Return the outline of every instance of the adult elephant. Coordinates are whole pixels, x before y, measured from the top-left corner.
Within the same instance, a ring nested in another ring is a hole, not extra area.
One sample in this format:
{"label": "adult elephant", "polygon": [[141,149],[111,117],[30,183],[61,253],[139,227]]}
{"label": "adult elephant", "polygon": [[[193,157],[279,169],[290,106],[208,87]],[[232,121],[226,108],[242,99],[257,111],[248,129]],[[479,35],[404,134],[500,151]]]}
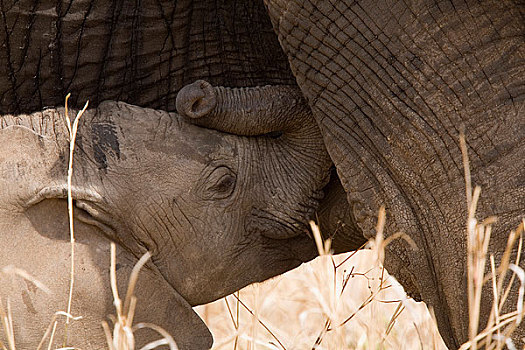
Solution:
{"label": "adult elephant", "polygon": [[[525,115],[525,4],[521,1],[414,1],[265,0],[272,22],[299,86],[310,104],[361,230],[367,238],[374,235],[375,215],[380,205],[386,205],[388,216],[388,233],[403,231],[414,240],[419,249],[412,250],[401,242],[395,242],[388,247],[385,265],[417,300],[423,300],[434,307],[441,334],[449,347],[454,348],[468,339],[468,326],[466,244],[465,225],[467,214],[462,158],[459,145],[459,129],[465,127],[473,182],[483,187],[478,216],[496,215],[500,218],[489,247],[499,260],[505,247],[508,232],[519,224],[525,213],[525,152],[523,135]],[[491,290],[483,298],[481,325],[490,312]],[[204,120],[202,124],[229,131],[229,125]],[[525,326],[518,329],[516,339],[525,335]],[[517,286],[513,286],[513,301],[517,296]]]}
{"label": "adult elephant", "polygon": [[[201,78],[225,86],[251,86],[265,84],[293,84],[295,76],[313,111],[331,157],[347,193],[348,202],[359,225],[358,234],[373,235],[374,216],[379,204],[387,204],[389,231],[402,230],[411,236],[420,248],[416,253],[398,242],[390,244],[386,264],[410,293],[434,305],[442,333],[451,348],[466,339],[465,244],[463,229],[466,213],[457,128],[466,126],[474,182],[484,186],[480,215],[495,214],[501,218],[490,249],[501,252],[506,231],[517,224],[523,211],[522,121],[523,95],[523,4],[519,2],[437,2],[425,0],[416,3],[359,1],[269,1],[265,2],[285,55],[281,52],[262,4],[256,1],[193,2],[189,1],[100,2],[93,0],[67,3],[20,1],[2,4],[2,32],[0,102],[0,112],[27,112],[61,104],[65,91],[73,91],[79,102],[90,99],[95,106],[104,99],[118,99],[144,106],[174,110],[176,92],[185,84]],[[265,128],[253,124],[269,122],[256,118],[243,124],[252,131]],[[207,120],[201,122],[228,131],[232,124]],[[337,177],[333,182],[335,203],[341,203]],[[337,214],[334,206],[327,206],[324,212]],[[247,133],[234,127],[231,132]],[[288,70],[287,55],[293,74]]]}

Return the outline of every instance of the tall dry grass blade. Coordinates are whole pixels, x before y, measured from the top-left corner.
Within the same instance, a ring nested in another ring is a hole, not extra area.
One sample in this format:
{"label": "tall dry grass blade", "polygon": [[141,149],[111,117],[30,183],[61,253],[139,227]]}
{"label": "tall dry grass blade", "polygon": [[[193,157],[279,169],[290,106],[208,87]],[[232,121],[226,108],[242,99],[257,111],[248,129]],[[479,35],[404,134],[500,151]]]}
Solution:
{"label": "tall dry grass blade", "polygon": [[384,246],[383,250],[384,249],[393,241],[397,240],[398,239],[402,239],[406,241],[408,243],[412,250],[416,251],[419,249],[418,248],[415,242],[410,236],[405,233],[401,232],[394,233],[396,234],[391,235],[385,239],[383,244]]}
{"label": "tall dry grass blade", "polygon": [[479,226],[475,218],[475,213],[481,190],[482,189],[478,186],[472,191],[470,168],[467,148],[464,130],[460,131],[460,146],[463,160],[465,184],[466,196],[468,209],[467,232],[467,286],[469,319],[469,338],[472,349],[477,350],[477,344],[475,338],[478,333],[481,297],[481,293],[484,279],[484,269],[486,258],[487,250],[483,250],[488,246],[488,242],[490,235],[490,231],[487,232],[483,226]]}
{"label": "tall dry grass blade", "polygon": [[[499,304],[498,300],[500,293],[497,288],[497,279],[494,255],[490,253],[490,258],[491,276],[492,282],[493,298],[492,313],[487,323],[488,328],[492,327],[494,323],[497,324],[500,322],[500,315],[498,306]],[[501,335],[499,329],[496,336],[498,340]],[[500,345],[499,339],[495,347],[498,349]],[[490,332],[487,337],[492,338],[492,334]]]}
{"label": "tall dry grass blade", "polygon": [[[478,225],[475,216],[476,209],[481,190],[480,187],[476,187],[474,192],[469,210],[469,215],[467,233],[468,236],[467,241],[468,257],[467,255],[468,277],[468,292],[469,314],[469,339],[474,339],[478,332],[481,303],[481,295],[483,286],[488,242],[490,238],[490,230],[483,225]],[[474,340],[472,349],[478,349]]]}
{"label": "tall dry grass blade", "polygon": [[26,271],[24,270],[11,265],[10,265],[3,267],[1,271],[3,274],[10,275],[16,275],[33,284],[39,289],[41,290],[47,294],[51,294],[52,292],[51,291],[48,287]]}
{"label": "tall dry grass blade", "polygon": [[369,243],[367,242],[365,243],[363,243],[357,250],[352,252],[342,261],[336,265],[336,268],[338,268],[344,264],[353,257],[360,251],[366,247]]}
{"label": "tall dry grass blade", "polygon": [[[496,221],[496,217],[490,217],[479,223],[475,217],[481,190],[477,185],[472,193],[469,162],[464,132],[462,131],[460,137],[460,145],[463,158],[468,209],[467,230],[467,277],[469,320],[469,341],[462,345],[461,349],[477,349],[483,345],[487,349],[501,349],[504,343],[508,347],[513,346],[510,336],[522,320],[523,312],[523,301],[525,274],[522,269],[518,267],[521,255],[523,226],[519,226],[517,231],[511,231],[507,241],[507,245],[497,270],[495,266],[494,255],[490,254],[490,264],[491,272],[489,276],[485,276],[486,263],[490,238],[492,230],[492,226]],[[482,332],[478,332],[480,315],[482,290],[485,282],[492,278],[493,303],[486,327]],[[502,310],[516,276],[520,279],[521,284],[518,299],[517,311],[501,315]],[[515,264],[510,264],[510,257],[519,236],[518,250]],[[506,288],[503,285],[509,270],[513,273]]]}
{"label": "tall dry grass blade", "polygon": [[50,338],[47,350],[51,350],[53,345],[54,339],[56,333],[57,325],[58,324],[56,320],[55,322],[54,320],[52,329],[51,331]]}
{"label": "tall dry grass blade", "polygon": [[318,252],[319,256],[323,256],[329,253],[325,251],[325,246],[318,225],[312,220],[310,220],[309,223],[316,245]]}
{"label": "tall dry grass blade", "polygon": [[131,301],[130,302],[129,308],[127,314],[127,322],[131,325],[133,324],[134,318],[137,303],[137,299],[133,294],[130,298]]}
{"label": "tall dry grass blade", "polygon": [[141,348],[140,350],[150,350],[162,345],[168,345],[171,350],[179,350],[174,340],[170,334],[162,328],[154,324],[148,323],[139,323],[133,327],[133,330],[148,328],[153,330],[160,334],[163,338],[156,341],[150,343]]}
{"label": "tall dry grass blade", "polygon": [[109,350],[116,350],[113,344],[112,339],[111,331],[109,326],[107,322],[103,320],[102,325],[106,339],[107,344],[109,348]]}
{"label": "tall dry grass blade", "polygon": [[235,330],[239,329],[238,328],[238,326],[235,320],[235,318],[232,311],[228,301],[227,297],[225,297],[224,300],[232,322]]}
{"label": "tall dry grass blade", "polygon": [[383,264],[384,260],[384,230],[386,219],[386,211],[384,206],[381,206],[379,210],[377,223],[376,228],[376,233],[373,248],[376,254],[376,261],[378,265]]}
{"label": "tall dry grass blade", "polygon": [[464,127],[462,127],[460,133],[460,147],[461,151],[464,170],[464,175],[466,187],[465,188],[466,193],[467,207],[470,208],[472,201],[472,191],[471,178],[470,167],[466,142],[465,133]]}
{"label": "tall dry grass blade", "polygon": [[[72,303],[75,277],[75,242],[74,229],[73,208],[72,187],[73,161],[74,151],[79,122],[80,118],[88,107],[89,101],[87,101],[83,109],[78,112],[71,126],[71,120],[69,116],[68,101],[70,94],[67,94],[65,102],[65,110],[66,118],[69,134],[69,156],[67,182],[67,196],[69,220],[70,241],[71,249],[71,256],[70,279],[69,293],[67,305],[67,314],[71,314],[71,307]],[[68,341],[68,325],[70,321],[69,316],[66,320],[66,325],[64,331],[64,343],[63,347],[65,347]]]}
{"label": "tall dry grass blade", "polygon": [[146,328],[152,329],[161,335],[161,339],[151,342],[141,348],[141,350],[145,350],[154,349],[163,345],[169,345],[170,350],[177,350],[176,344],[172,337],[162,328],[153,324],[147,323],[140,323],[134,326],[133,323],[137,302],[137,298],[134,294],[140,271],[151,256],[150,252],[145,253],[134,266],[129,278],[125,299],[123,304],[119,296],[117,285],[116,268],[116,245],[112,241],[111,246],[110,269],[110,283],[116,311],[116,317],[110,317],[114,324],[112,333],[107,322],[102,322],[102,326],[104,331],[109,350],[135,350],[135,341],[134,332],[139,329]]}
{"label": "tall dry grass blade", "polygon": [[316,339],[313,346],[312,346],[311,350],[314,350],[318,349],[322,342],[324,337],[328,331],[331,325],[331,322],[329,318],[327,318],[322,328],[320,333]]}
{"label": "tall dry grass blade", "polygon": [[[419,346],[421,350],[423,350],[424,349],[424,345],[423,338],[421,334],[420,330],[417,324],[414,321],[413,325],[416,331],[418,338],[419,342]],[[433,348],[435,348],[434,346]]]}
{"label": "tall dry grass blade", "polygon": [[[459,349],[460,350],[473,349],[473,345],[478,343],[481,339],[487,338],[487,335],[493,333],[498,330],[502,328],[515,321],[517,317],[517,312],[513,312],[508,314],[507,313],[507,317],[503,317],[500,323],[488,329],[481,332],[474,337],[474,339],[470,340],[462,345]],[[482,345],[485,343],[479,343]]]}
{"label": "tall dry grass blade", "polygon": [[[515,268],[515,272],[509,267],[513,265],[510,262],[511,253],[517,239],[518,241],[518,251],[514,263],[514,266],[518,267],[521,257],[521,252],[523,241],[523,221],[514,232],[512,230],[508,238],[507,245],[499,266],[498,271],[499,273],[497,287],[500,294],[503,288],[503,283],[509,270],[513,272],[502,296],[499,296],[499,304],[491,310],[491,314],[487,326],[488,329],[494,324],[495,312],[496,308],[499,315],[501,313],[514,282],[515,277],[520,274],[521,268]],[[515,311],[517,312],[515,318],[516,322],[510,324],[503,330],[503,334],[501,334],[501,330],[498,330],[498,334],[492,338],[490,333],[488,336],[487,345],[488,350],[495,348],[500,350],[504,344],[508,346],[509,340],[511,335],[519,325],[521,321],[523,313],[523,309]],[[522,300],[523,296],[518,295],[518,304],[522,304]],[[496,340],[496,344],[490,344],[490,339],[493,339]],[[523,287],[523,282],[520,278],[520,291]],[[505,318],[510,314],[506,314],[500,318]]]}
{"label": "tall dry grass blade", "polygon": [[116,246],[114,242],[111,242],[110,248],[111,252],[110,263],[110,284],[112,292],[118,320],[116,322],[120,321],[120,316],[122,315],[121,300],[119,296],[117,284],[116,271]]}
{"label": "tall dry grass blade", "polygon": [[124,306],[124,313],[128,316],[130,309],[130,305],[131,301],[136,285],[138,278],[139,273],[142,268],[151,257],[151,253],[148,251],[138,261],[133,268],[129,279],[127,292],[125,297]]}
{"label": "tall dry grass blade", "polygon": [[14,330],[12,324],[12,318],[9,298],[6,299],[6,306],[7,310],[5,310],[2,298],[0,296],[0,316],[5,337],[6,337],[7,347],[2,344],[2,346],[8,350],[16,350],[15,341]]}
{"label": "tall dry grass blade", "polygon": [[[236,324],[239,325],[240,323],[240,309],[239,305],[240,301],[239,295],[240,292],[238,291],[234,293],[234,297],[235,295],[237,300],[236,303]],[[237,350],[238,342],[238,337],[236,334],[234,345],[234,350]]]}
{"label": "tall dry grass blade", "polygon": [[522,321],[523,317],[523,305],[525,282],[525,273],[523,269],[516,265],[512,264],[508,267],[512,270],[519,279],[521,283],[519,288],[517,305],[516,310],[518,314],[516,319],[516,323],[518,324]]}
{"label": "tall dry grass blade", "polygon": [[398,305],[395,310],[390,319],[381,342],[383,344],[393,328],[397,319],[405,309],[402,302],[399,302]]}
{"label": "tall dry grass blade", "polygon": [[15,338],[14,331],[12,314],[11,303],[9,298],[6,299],[7,311],[7,319],[10,337],[9,342],[13,350],[16,348],[15,343]]}
{"label": "tall dry grass blade", "polygon": [[[56,326],[56,314],[55,314],[52,319],[45,332],[43,336],[36,349],[36,350],[40,350],[44,344],[46,339],[50,336],[50,335],[53,330],[55,324],[55,328]],[[51,346],[52,342],[50,340],[49,345],[50,346]]]}
{"label": "tall dry grass blade", "polygon": [[[501,290],[503,287],[503,282],[507,272],[510,261],[510,256],[517,237],[519,237],[518,243],[517,254],[514,264],[518,266],[521,258],[522,249],[523,245],[523,236],[525,224],[525,217],[520,225],[519,225],[517,230],[511,232],[508,239],[506,248],[501,261],[505,263],[500,263],[499,272],[500,275],[498,281],[498,290]],[[503,296],[500,300],[499,309],[501,310],[507,298],[514,280],[515,275],[512,275]]]}
{"label": "tall dry grass blade", "polygon": [[371,292],[371,293],[360,305],[355,312],[354,312],[349,316],[342,322],[337,326],[340,327],[341,327],[347,323],[358,314],[358,312],[362,310],[365,307],[372,302],[375,297],[375,293]]}
{"label": "tall dry grass blade", "polygon": [[78,320],[82,319],[82,316],[80,316],[76,317],[67,313],[63,311],[57,311],[53,316],[40,342],[36,349],[36,350],[40,350],[45,343],[46,340],[49,336],[48,350],[52,348],[55,334],[56,334],[56,329],[58,324],[57,320],[58,316],[64,316],[65,318],[69,318],[74,320]]}

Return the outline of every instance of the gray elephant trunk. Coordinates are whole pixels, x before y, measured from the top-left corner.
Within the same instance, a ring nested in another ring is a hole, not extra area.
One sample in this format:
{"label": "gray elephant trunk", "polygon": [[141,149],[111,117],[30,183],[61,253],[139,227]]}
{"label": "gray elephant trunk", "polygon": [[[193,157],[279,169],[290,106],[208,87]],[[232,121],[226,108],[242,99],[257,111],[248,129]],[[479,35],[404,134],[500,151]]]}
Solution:
{"label": "gray elephant trunk", "polygon": [[292,86],[267,86],[248,88],[237,88],[213,87],[205,81],[200,80],[181,89],[177,96],[177,110],[180,115],[191,119],[192,123],[229,133],[246,136],[253,136],[277,132],[290,133],[302,128],[307,124],[314,125],[315,122],[311,116],[310,110],[299,89]]}

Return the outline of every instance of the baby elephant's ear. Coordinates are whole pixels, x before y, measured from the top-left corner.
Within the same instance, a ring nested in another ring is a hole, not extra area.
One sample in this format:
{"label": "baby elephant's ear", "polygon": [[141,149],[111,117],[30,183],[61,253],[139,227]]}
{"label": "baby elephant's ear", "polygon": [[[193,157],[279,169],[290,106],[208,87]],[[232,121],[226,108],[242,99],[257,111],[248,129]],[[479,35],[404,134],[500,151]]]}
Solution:
{"label": "baby elephant's ear", "polygon": [[247,88],[236,88],[212,87],[207,81],[199,80],[182,88],[178,93],[176,102],[177,110],[180,115],[189,119],[192,123],[221,131],[244,136],[253,136],[266,134],[274,132],[292,132],[303,127],[305,123],[312,123],[313,119],[309,108],[299,89],[294,86],[267,86]]}
{"label": "baby elephant's ear", "polygon": [[[141,271],[136,283],[135,295],[138,300],[135,312],[135,319],[144,321],[160,327],[171,336],[180,350],[203,350],[210,349],[213,344],[213,336],[204,322],[191,306],[162,276],[153,263],[148,263],[146,268]],[[162,337],[157,334],[153,336],[146,331],[142,334],[140,330],[137,334],[137,340],[143,346],[154,338],[158,339]],[[132,270],[125,270],[130,266],[122,264],[123,271],[119,270],[118,273],[122,276],[130,275]]]}

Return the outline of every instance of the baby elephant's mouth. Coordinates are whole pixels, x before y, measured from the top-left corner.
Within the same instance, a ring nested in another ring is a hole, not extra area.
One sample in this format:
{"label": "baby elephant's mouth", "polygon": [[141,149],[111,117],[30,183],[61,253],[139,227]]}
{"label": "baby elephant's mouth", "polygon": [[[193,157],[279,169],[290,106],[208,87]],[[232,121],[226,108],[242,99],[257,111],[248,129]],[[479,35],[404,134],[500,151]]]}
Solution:
{"label": "baby elephant's mouth", "polygon": [[272,258],[267,261],[272,261],[276,264],[274,272],[273,270],[274,275],[280,274],[295,268],[303,263],[311,260],[318,256],[318,252],[314,241],[308,234],[302,233],[294,237],[287,239],[273,239],[264,237],[263,243],[267,250],[272,252]]}
{"label": "baby elephant's mouth", "polygon": [[[78,210],[73,210],[74,218],[84,223],[98,228],[108,239],[118,242],[117,231],[118,224],[109,212],[103,208],[103,199],[101,195],[95,191],[76,186],[72,186],[71,191],[74,207]],[[36,205],[44,200],[59,199],[63,200],[68,198],[68,190],[67,185],[63,185],[51,186],[43,188],[35,195],[24,203],[23,207],[27,209]]]}
{"label": "baby elephant's mouth", "polygon": [[302,212],[294,212],[291,214],[287,211],[273,207],[269,210],[263,209],[252,208],[250,217],[247,222],[246,231],[254,233],[273,240],[287,240],[298,237],[304,237],[311,238],[307,223],[311,217],[313,217],[318,204],[318,198],[311,199],[304,207]]}

